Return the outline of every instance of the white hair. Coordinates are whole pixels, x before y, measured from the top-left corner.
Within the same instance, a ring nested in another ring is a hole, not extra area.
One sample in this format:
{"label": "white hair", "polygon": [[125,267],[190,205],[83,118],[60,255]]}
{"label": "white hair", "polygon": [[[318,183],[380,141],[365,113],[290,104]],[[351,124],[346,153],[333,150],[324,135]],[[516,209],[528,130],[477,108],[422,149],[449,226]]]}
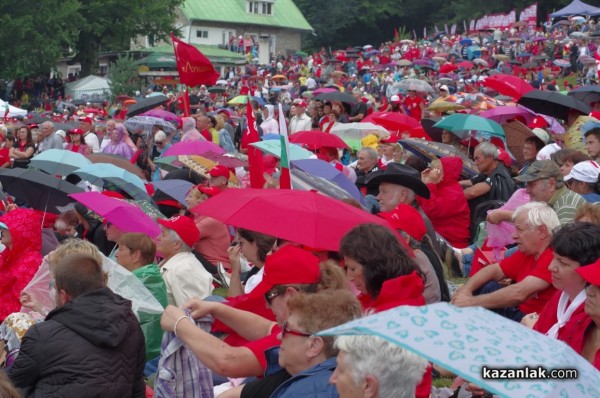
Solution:
{"label": "white hair", "polygon": [[379,382],[378,397],[410,398],[414,397],[416,386],[420,381],[428,365],[427,360],[377,336],[365,335],[350,335],[337,337],[334,344],[335,348],[345,352],[345,366],[350,369],[355,384],[359,386],[367,375],[375,376]]}
{"label": "white hair", "polygon": [[497,147],[493,144],[489,142],[485,141],[476,146],[475,149],[480,151],[487,157],[493,157],[494,161],[498,159],[499,151]]}
{"label": "white hair", "polygon": [[175,242],[179,242],[181,243],[181,247],[180,252],[191,252],[192,248],[184,242],[175,230],[167,228],[167,230],[171,239]]}
{"label": "white hair", "polygon": [[514,222],[522,213],[527,212],[527,222],[532,227],[538,227],[544,225],[552,236],[557,231],[561,224],[559,219],[554,209],[544,202],[529,202],[517,208],[512,215],[512,221]]}

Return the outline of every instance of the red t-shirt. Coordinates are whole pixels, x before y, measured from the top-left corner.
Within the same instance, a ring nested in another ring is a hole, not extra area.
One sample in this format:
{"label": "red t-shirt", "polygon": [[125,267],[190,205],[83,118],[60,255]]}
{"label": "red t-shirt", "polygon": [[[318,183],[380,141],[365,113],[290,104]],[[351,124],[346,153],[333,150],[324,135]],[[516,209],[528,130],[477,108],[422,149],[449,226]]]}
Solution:
{"label": "red t-shirt", "polygon": [[420,97],[416,95],[413,99],[408,95],[404,100],[404,104],[408,111],[410,116],[416,120],[420,121],[422,117],[422,111],[419,104],[424,104],[424,100]]}
{"label": "red t-shirt", "polygon": [[272,330],[270,335],[266,336],[261,339],[249,342],[247,344],[243,345],[252,351],[252,352],[259,361],[263,370],[266,370],[267,362],[266,363],[265,351],[271,348],[280,346],[281,342],[277,337],[281,330],[279,326],[275,325]]}
{"label": "red t-shirt", "polygon": [[1,148],[0,151],[0,166],[8,162],[9,163],[10,163],[9,150],[9,148]]}
{"label": "red t-shirt", "polygon": [[527,255],[519,250],[509,257],[502,260],[499,264],[502,271],[507,277],[518,283],[528,276],[532,276],[537,277],[549,283],[551,285],[544,290],[534,295],[519,305],[519,310],[526,314],[534,312],[540,313],[552,296],[557,291],[552,285],[551,273],[548,268],[553,258],[553,254],[551,249],[547,248],[536,260],[534,256]]}

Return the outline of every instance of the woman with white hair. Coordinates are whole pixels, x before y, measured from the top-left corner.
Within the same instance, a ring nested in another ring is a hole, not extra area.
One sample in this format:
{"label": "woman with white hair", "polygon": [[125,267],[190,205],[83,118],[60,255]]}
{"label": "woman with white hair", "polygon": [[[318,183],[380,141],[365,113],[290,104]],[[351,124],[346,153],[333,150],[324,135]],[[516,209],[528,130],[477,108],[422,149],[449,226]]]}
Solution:
{"label": "woman with white hair", "polygon": [[379,337],[367,335],[341,336],[335,339],[334,347],[340,350],[337,359],[337,367],[330,379],[330,383],[335,384],[340,398],[377,398],[381,397],[410,398],[415,397],[415,386],[422,377],[428,364],[427,360]]}

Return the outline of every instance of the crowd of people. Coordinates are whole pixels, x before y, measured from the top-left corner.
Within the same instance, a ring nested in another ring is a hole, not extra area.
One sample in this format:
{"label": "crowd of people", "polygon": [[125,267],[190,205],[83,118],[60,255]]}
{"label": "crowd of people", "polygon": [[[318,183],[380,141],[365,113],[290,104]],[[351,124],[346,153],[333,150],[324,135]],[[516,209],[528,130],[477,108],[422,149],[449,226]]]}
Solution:
{"label": "crowd of people", "polygon": [[[25,120],[8,119],[1,127],[0,167],[25,168],[78,191],[70,206],[51,208],[31,205],[33,182],[3,180],[9,171],[1,170],[2,196],[0,272],[5,282],[0,290],[0,338],[4,371],[0,379],[0,395],[26,396],[287,397],[427,397],[444,393],[433,388],[431,379],[451,372],[377,336],[322,337],[318,332],[399,306],[422,306],[445,301],[459,307],[482,307],[551,338],[561,340],[600,370],[600,164],[600,95],[591,91],[584,108],[573,105],[564,115],[536,113],[515,105],[521,95],[498,97],[485,81],[489,76],[510,74],[544,91],[557,91],[554,79],[573,74],[581,86],[597,80],[596,64],[585,60],[597,52],[594,21],[571,20],[539,31],[527,26],[462,36],[441,34],[429,41],[400,40],[373,46],[273,61],[272,65],[227,71],[219,85],[192,88],[189,114],[169,87],[150,87],[147,98],[162,90],[165,99],[148,112],[161,122],[135,123],[130,106],[144,99],[121,96],[115,104],[85,104]],[[357,222],[345,230],[336,250],[291,240],[268,225],[273,217],[294,228],[310,223],[264,207],[254,228],[236,222],[257,215],[238,212],[229,224],[220,220],[230,204],[222,198],[249,191],[256,175],[265,181],[263,189],[285,189],[286,155],[265,155],[256,164],[247,132],[253,118],[262,141],[288,137],[356,190],[358,196],[337,200],[340,209],[353,208],[374,222]],[[46,172],[39,159],[53,152],[102,158],[136,174],[127,184],[119,184],[116,177],[91,177],[75,170]],[[81,192],[97,192],[103,203],[144,201],[155,234],[136,231],[133,220],[120,220],[80,199]],[[487,117],[504,126],[505,136],[469,128],[433,129],[426,121],[461,113],[481,117],[494,108],[503,108],[502,118]],[[296,141],[303,131],[342,138],[342,147]],[[411,139],[436,151],[436,157],[417,150]],[[170,181],[185,186],[184,192],[159,186]],[[475,397],[486,392],[472,383],[466,387]],[[220,213],[205,211],[210,203],[220,204]],[[507,132],[517,124],[519,137]],[[460,286],[448,279],[467,278]],[[138,180],[145,190],[131,188]]]}

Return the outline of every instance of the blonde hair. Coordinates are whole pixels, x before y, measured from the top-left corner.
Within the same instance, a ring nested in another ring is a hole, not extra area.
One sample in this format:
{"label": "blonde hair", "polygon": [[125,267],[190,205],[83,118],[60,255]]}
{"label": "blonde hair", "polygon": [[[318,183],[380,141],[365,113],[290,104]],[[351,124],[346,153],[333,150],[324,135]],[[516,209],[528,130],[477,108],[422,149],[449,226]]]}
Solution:
{"label": "blonde hair", "polygon": [[73,254],[84,254],[90,256],[100,264],[103,264],[103,256],[99,249],[93,243],[79,239],[68,239],[58,246],[56,250],[51,255],[49,259],[49,264],[52,268],[64,258]]}

